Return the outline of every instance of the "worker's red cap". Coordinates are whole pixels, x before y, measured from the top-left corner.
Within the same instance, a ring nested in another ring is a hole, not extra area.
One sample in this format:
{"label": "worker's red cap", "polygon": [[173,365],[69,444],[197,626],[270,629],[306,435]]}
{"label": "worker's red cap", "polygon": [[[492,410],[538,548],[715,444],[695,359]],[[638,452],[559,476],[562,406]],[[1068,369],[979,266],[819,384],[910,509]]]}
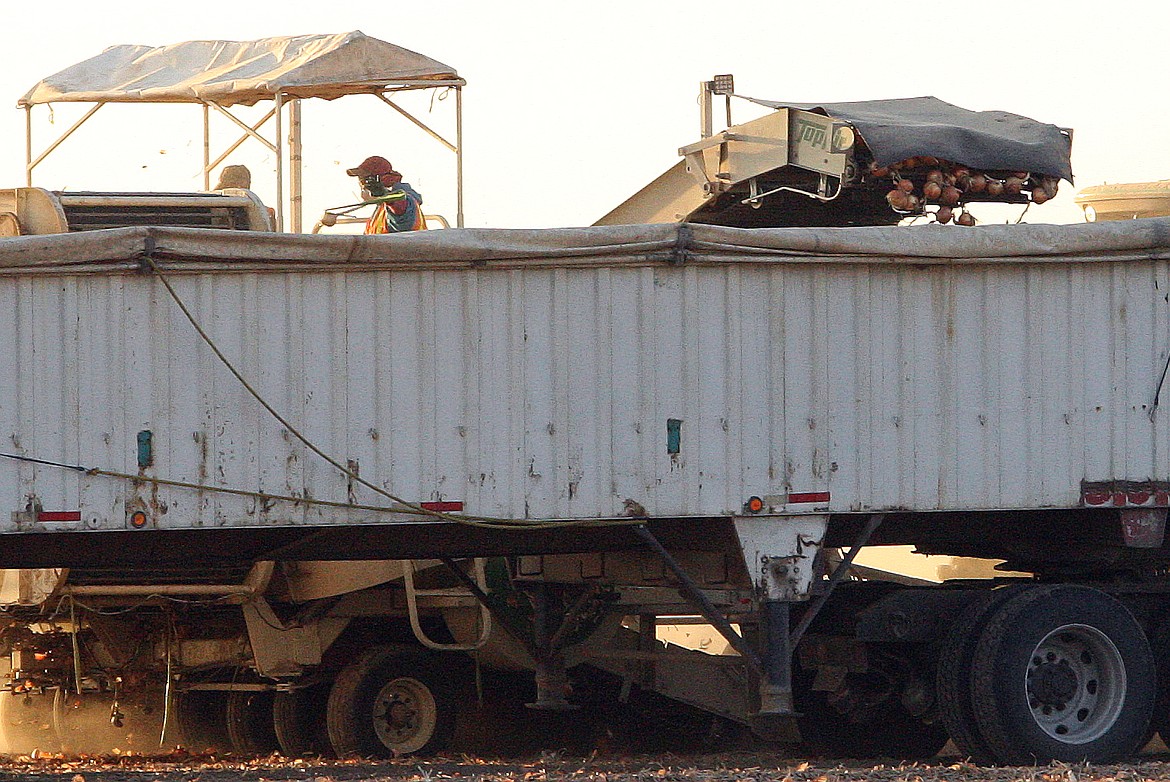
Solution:
{"label": "worker's red cap", "polygon": [[347,175],[357,177],[363,177],[378,176],[395,173],[392,164],[383,157],[379,156],[372,156],[367,158],[357,167],[351,168],[346,171]]}

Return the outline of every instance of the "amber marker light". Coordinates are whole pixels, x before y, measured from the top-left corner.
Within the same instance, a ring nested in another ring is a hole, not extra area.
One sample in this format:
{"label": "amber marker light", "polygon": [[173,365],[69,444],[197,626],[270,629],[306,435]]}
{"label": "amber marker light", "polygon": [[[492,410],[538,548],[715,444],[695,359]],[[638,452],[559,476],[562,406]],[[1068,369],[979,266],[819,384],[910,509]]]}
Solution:
{"label": "amber marker light", "polygon": [[134,511],[130,518],[130,523],[132,527],[140,529],[146,526],[147,520],[146,514],[142,511]]}
{"label": "amber marker light", "polygon": [[764,503],[761,497],[757,496],[750,497],[745,505],[746,510],[751,513],[760,513],[764,508]]}

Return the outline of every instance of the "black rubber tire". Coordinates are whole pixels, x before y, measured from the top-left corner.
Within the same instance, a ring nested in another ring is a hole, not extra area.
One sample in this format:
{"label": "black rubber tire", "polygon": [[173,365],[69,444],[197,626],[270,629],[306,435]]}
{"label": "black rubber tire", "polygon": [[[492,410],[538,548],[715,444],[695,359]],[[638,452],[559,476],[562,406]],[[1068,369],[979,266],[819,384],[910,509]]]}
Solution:
{"label": "black rubber tire", "polygon": [[[1144,632],[1127,608],[1113,597],[1092,588],[1068,585],[1031,588],[1002,603],[986,621],[977,641],[972,664],[973,703],[979,731],[997,762],[1007,765],[1028,765],[1067,762],[1109,763],[1138,752],[1146,737],[1157,690],[1155,663]],[[1041,681],[1046,668],[1073,673],[1061,673],[1061,699],[1079,698],[1082,691],[1092,694],[1087,706],[1074,712],[1063,704],[1050,711],[1057,725],[1051,733],[1044,729],[1033,712],[1045,698],[1024,682]],[[1056,644],[1074,650],[1085,640],[1104,645],[1087,651],[1063,653],[1041,652],[1041,644]],[[1062,656],[1091,666],[1088,673],[1072,668]],[[1103,669],[1115,665],[1116,674]],[[1052,733],[1070,736],[1066,741]],[[1088,735],[1075,735],[1083,729]]]}
{"label": "black rubber tire", "polygon": [[324,682],[286,692],[276,692],[273,704],[273,727],[282,754],[290,758],[328,755],[332,753],[326,722],[326,709],[329,693],[329,682]]}
{"label": "black rubber tire", "polygon": [[985,592],[976,596],[960,614],[940,643],[936,676],[936,697],[942,721],[951,739],[962,756],[974,763],[984,765],[994,763],[994,757],[979,731],[974,708],[971,678],[972,663],[979,634],[993,612],[1003,603],[1028,587],[1010,586]]}
{"label": "black rubber tire", "polygon": [[[404,755],[431,755],[447,747],[454,732],[456,715],[454,681],[458,679],[443,671],[437,655],[414,652],[403,652],[396,648],[375,647],[365,652],[339,673],[331,689],[327,705],[327,721],[330,744],[338,757],[396,757]],[[386,717],[397,706],[404,711],[395,726]],[[397,736],[390,733],[396,726],[402,732]]]}
{"label": "black rubber tire", "polygon": [[270,691],[232,691],[228,693],[226,701],[226,726],[232,748],[237,754],[254,757],[268,755],[278,750],[278,743],[274,728],[273,706],[274,692]]}
{"label": "black rubber tire", "polygon": [[176,698],[175,703],[176,720],[185,745],[192,752],[198,754],[227,751],[231,746],[231,741],[227,731],[225,693],[218,691],[194,691],[181,692]]}
{"label": "black rubber tire", "polygon": [[1158,694],[1149,730],[1150,738],[1156,733],[1162,738],[1163,742],[1170,740],[1170,617],[1164,615],[1157,618],[1148,632],[1148,638],[1157,668]]}
{"label": "black rubber tire", "polygon": [[900,760],[914,760],[934,757],[945,745],[949,736],[941,722],[926,722],[911,714],[896,700],[884,702],[875,718],[854,721],[834,708],[826,699],[826,693],[812,690],[813,673],[804,670],[794,661],[793,690],[796,711],[801,715],[798,721],[802,746],[814,755],[832,758],[892,758]]}

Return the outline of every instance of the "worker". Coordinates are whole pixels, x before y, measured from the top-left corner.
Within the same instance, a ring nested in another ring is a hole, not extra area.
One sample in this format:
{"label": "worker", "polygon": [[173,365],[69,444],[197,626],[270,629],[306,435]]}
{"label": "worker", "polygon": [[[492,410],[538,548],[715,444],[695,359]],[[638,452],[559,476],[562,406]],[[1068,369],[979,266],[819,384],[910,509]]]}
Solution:
{"label": "worker", "polygon": [[219,181],[213,189],[218,191],[228,189],[250,189],[251,185],[251,176],[250,171],[245,165],[228,165],[221,170]]}
{"label": "worker", "polygon": [[421,210],[422,196],[408,184],[402,181],[402,177],[384,157],[370,156],[357,167],[346,170],[348,175],[359,178],[364,200],[377,204],[374,213],[367,222],[365,234],[393,233],[427,229],[425,219]]}

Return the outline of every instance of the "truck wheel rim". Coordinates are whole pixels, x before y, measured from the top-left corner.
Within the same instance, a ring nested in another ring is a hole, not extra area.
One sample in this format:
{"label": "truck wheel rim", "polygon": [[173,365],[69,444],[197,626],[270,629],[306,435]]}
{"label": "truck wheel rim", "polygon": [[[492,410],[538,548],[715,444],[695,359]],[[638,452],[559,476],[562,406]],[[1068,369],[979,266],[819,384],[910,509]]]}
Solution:
{"label": "truck wheel rim", "polygon": [[373,722],[375,734],[383,745],[398,754],[408,754],[422,749],[433,736],[437,722],[437,706],[433,695],[425,684],[413,678],[401,677],[392,680],[383,686],[375,697],[373,704]]}
{"label": "truck wheel rim", "polygon": [[1122,657],[1114,643],[1100,630],[1087,625],[1069,624],[1050,632],[1033,650],[1028,665],[1025,684],[1031,713],[1037,725],[1050,737],[1066,744],[1082,744],[1094,741],[1107,733],[1117,720],[1125,701],[1126,675]]}

